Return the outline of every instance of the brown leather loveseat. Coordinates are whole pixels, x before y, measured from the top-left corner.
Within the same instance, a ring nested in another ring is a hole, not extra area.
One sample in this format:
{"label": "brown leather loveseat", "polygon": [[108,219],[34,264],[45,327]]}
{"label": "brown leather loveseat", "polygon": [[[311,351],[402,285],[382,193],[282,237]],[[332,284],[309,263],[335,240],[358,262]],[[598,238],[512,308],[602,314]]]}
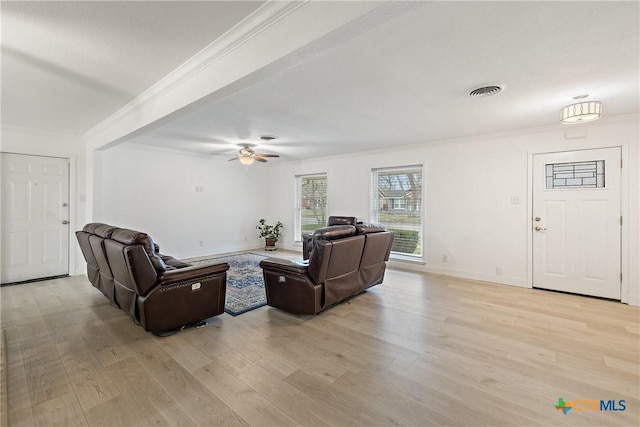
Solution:
{"label": "brown leather loveseat", "polygon": [[227,263],[199,266],[195,266],[159,253],[159,248],[146,233],[98,223],[91,223],[84,226],[82,230],[75,233],[87,264],[87,275],[91,283],[98,289],[115,305],[131,316],[135,323],[140,325],[147,331],[156,333],[177,329],[223,313],[225,304]]}
{"label": "brown leather loveseat", "polygon": [[268,258],[260,262],[263,272],[268,305],[296,314],[315,314],[364,291],[371,286],[382,283],[393,240],[393,234],[380,225],[359,223],[355,225],[336,225],[319,229],[314,232],[310,239],[311,249],[308,261],[293,261],[276,258]]}

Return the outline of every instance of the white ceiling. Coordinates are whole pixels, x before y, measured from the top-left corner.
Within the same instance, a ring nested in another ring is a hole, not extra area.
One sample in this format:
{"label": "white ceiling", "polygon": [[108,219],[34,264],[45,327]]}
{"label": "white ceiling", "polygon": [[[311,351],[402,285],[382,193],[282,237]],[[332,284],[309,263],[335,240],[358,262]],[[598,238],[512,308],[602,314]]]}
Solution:
{"label": "white ceiling", "polygon": [[[335,32],[331,41],[302,48],[261,71],[261,76],[205,104],[132,138],[131,142],[205,153],[231,153],[234,143],[258,143],[260,134],[279,135],[279,139],[257,150],[281,153],[282,160],[331,155],[558,124],[560,109],[577,95],[590,94],[589,99],[602,101],[605,118],[640,112],[640,17],[639,2],[480,2],[421,2],[380,20],[354,20]],[[2,123],[58,133],[84,134],[259,7],[259,2],[72,2],[2,3]],[[484,84],[506,84],[504,92],[487,98],[469,98],[469,90]]]}
{"label": "white ceiling", "polygon": [[77,135],[83,134],[122,107],[232,27],[265,2],[97,1],[2,1],[2,124],[53,133]]}

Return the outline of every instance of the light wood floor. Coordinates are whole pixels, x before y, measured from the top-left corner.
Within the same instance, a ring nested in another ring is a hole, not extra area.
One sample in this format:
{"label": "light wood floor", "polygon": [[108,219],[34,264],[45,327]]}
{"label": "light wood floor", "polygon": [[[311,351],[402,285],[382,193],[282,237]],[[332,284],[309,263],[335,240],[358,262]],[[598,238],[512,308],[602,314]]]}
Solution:
{"label": "light wood floor", "polygon": [[[211,319],[208,327],[186,330],[164,339],[144,332],[121,311],[115,308],[82,276],[1,288],[2,326],[6,333],[8,365],[8,417],[10,426],[60,425],[125,426],[177,425],[329,426],[536,425],[639,425],[639,308],[604,300],[388,270],[385,282],[351,301],[316,316],[293,316],[267,306],[236,317],[224,314]],[[579,399],[627,401],[625,412],[560,412],[554,408],[560,396],[569,402]]]}

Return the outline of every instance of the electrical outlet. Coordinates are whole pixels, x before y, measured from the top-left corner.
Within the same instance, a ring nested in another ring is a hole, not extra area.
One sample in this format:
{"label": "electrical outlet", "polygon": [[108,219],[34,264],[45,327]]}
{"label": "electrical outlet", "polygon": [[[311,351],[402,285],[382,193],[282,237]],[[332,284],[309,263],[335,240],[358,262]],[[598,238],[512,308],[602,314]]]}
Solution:
{"label": "electrical outlet", "polygon": [[511,196],[511,204],[521,204],[521,201],[520,196]]}
{"label": "electrical outlet", "polygon": [[442,257],[442,261],[446,263],[447,261],[448,263],[448,257],[447,255],[443,255]]}
{"label": "electrical outlet", "polygon": [[203,241],[199,241],[199,246],[202,247],[204,246],[204,242]]}

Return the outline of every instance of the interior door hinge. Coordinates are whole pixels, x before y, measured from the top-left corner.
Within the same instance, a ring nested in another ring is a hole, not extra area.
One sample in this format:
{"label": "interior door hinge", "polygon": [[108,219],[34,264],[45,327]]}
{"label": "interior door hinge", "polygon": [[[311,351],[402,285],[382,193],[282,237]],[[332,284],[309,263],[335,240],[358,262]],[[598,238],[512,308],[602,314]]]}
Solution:
{"label": "interior door hinge", "polygon": [[622,227],[623,223],[623,216],[620,216],[620,224]]}
{"label": "interior door hinge", "polygon": [[623,168],[623,160],[621,157],[620,162],[620,168]]}
{"label": "interior door hinge", "polygon": [[620,283],[624,282],[623,281],[623,273],[620,273]]}

